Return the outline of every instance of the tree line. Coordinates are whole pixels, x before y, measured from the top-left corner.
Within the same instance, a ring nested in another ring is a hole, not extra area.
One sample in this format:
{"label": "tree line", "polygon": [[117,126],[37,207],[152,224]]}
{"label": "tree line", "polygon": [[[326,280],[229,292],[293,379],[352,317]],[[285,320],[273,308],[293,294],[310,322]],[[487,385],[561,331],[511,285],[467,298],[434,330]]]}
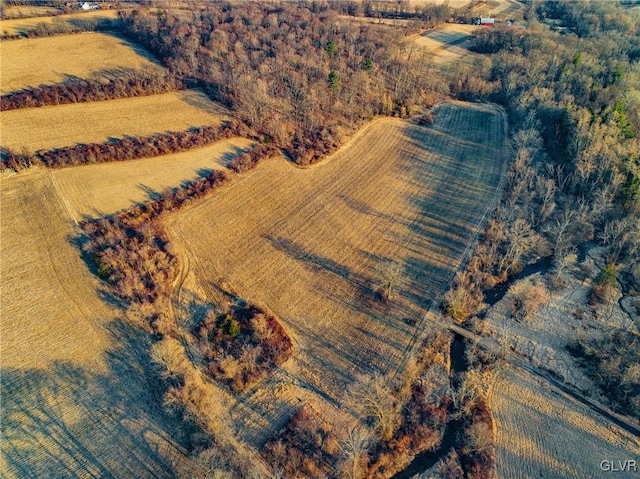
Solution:
{"label": "tree line", "polygon": [[88,79],[73,78],[61,83],[24,89],[8,93],[0,96],[0,110],[4,111],[9,110],[66,104],[143,96],[165,93],[179,90],[184,88],[183,84],[172,76],[164,73],[130,71],[132,72],[117,72],[118,76],[107,79],[97,73],[96,78]]}
{"label": "tree line", "polygon": [[[40,164],[50,168],[55,168],[138,159],[175,153],[199,147],[236,136],[251,137],[253,133],[241,121],[231,120],[219,126],[203,126],[181,131],[158,133],[145,137],[126,137],[101,143],[83,144],[49,150],[40,150],[32,154],[25,152],[15,152],[9,149],[4,149],[1,160],[2,169],[9,168],[17,171],[35,165]],[[252,160],[254,166],[260,160]]]}

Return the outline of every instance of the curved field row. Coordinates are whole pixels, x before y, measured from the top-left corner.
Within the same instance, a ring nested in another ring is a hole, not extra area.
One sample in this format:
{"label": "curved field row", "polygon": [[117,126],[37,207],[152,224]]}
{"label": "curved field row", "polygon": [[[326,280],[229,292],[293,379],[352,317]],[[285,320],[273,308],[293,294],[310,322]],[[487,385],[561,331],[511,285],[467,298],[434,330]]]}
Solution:
{"label": "curved field row", "polygon": [[150,96],[15,110],[2,112],[1,116],[2,132],[2,146],[19,151],[23,148],[33,152],[42,149],[51,149],[83,143],[103,142],[115,137],[122,137],[126,135],[143,136],[165,131],[178,131],[205,125],[219,125],[223,119],[228,118],[228,111],[221,106],[209,100],[204,93],[197,90],[188,90]]}
{"label": "curved field row", "polygon": [[4,34],[16,34],[25,33],[35,28],[38,24],[43,23],[51,25],[59,24],[73,27],[77,27],[85,21],[89,21],[93,22],[105,19],[113,19],[117,17],[117,10],[98,10],[79,13],[42,17],[37,17],[16,19],[0,20],[0,31]]}
{"label": "curved field row", "polygon": [[[495,196],[505,161],[505,115],[493,106],[451,103],[439,107],[434,128],[424,128],[398,119],[384,119],[373,123],[330,159],[310,169],[298,169],[281,159],[270,161],[202,203],[173,217],[169,229],[189,256],[193,272],[212,302],[215,285],[229,284],[243,298],[268,306],[282,319],[296,346],[296,358],[285,367],[292,378],[320,394],[339,401],[345,388],[358,374],[399,369],[416,337],[426,334],[419,319],[447,287]],[[376,300],[374,291],[383,284],[386,273],[393,264],[401,271],[394,283],[395,298],[386,305]]]}
{"label": "curved field row", "polygon": [[2,298],[0,305],[0,367],[2,378],[2,406],[0,414],[0,476],[8,478],[127,477],[168,478],[172,475],[164,454],[179,448],[169,433],[173,428],[159,410],[157,401],[144,378],[143,368],[149,367],[145,339],[118,319],[119,312],[101,298],[98,281],[89,271],[70,240],[75,234],[65,203],[55,191],[50,172],[40,171],[3,180],[0,186],[2,213],[0,279]]}
{"label": "curved field row", "polygon": [[226,170],[226,166],[231,159],[244,151],[252,145],[252,141],[244,138],[233,138],[201,148],[179,153],[138,160],[90,165],[53,170],[52,174],[61,194],[66,198],[73,212],[73,219],[78,220],[84,217],[99,217],[115,213],[131,206],[136,203],[145,201],[167,188],[174,188],[185,182],[195,179],[214,170]]}
{"label": "curved field row", "polygon": [[637,478],[637,471],[606,472],[601,467],[601,461],[623,461],[640,457],[640,443],[630,435],[601,417],[595,415],[585,406],[557,391],[550,389],[527,372],[509,369],[503,372],[491,391],[490,404],[497,426],[496,454],[497,474],[502,479],[523,479],[545,477],[553,477],[559,479],[588,479],[610,475],[617,478]]}
{"label": "curved field row", "polygon": [[161,71],[162,67],[146,52],[123,39],[110,35],[99,33],[87,33],[72,35],[62,35],[49,38],[33,38],[16,41],[5,41],[0,44],[0,55],[2,59],[2,69],[0,69],[0,92],[4,94],[28,87],[35,87],[45,84],[59,83],[74,77],[82,78],[99,77],[120,77],[130,75],[132,71],[151,70]]}

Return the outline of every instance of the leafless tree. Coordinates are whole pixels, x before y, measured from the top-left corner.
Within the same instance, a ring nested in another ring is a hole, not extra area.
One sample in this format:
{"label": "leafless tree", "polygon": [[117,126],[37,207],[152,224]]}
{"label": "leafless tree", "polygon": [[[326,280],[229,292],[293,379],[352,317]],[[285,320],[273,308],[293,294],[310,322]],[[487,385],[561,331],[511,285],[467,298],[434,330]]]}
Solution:
{"label": "leafless tree", "polygon": [[372,441],[372,434],[367,428],[359,424],[349,427],[345,437],[338,445],[343,457],[343,467],[345,474],[352,479],[359,479],[362,474],[362,462]]}
{"label": "leafless tree", "polygon": [[399,411],[399,407],[394,394],[390,379],[378,373],[371,375],[361,375],[356,382],[348,388],[345,400],[348,405],[360,415],[364,418],[374,420],[375,427],[378,432],[379,437],[383,440],[388,440],[393,434],[398,419]]}

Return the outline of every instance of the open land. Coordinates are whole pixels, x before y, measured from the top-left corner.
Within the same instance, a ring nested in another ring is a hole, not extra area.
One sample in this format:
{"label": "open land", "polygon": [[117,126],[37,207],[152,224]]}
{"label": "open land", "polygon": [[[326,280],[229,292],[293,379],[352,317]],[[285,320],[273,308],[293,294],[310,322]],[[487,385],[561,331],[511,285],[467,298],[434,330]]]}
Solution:
{"label": "open land", "polygon": [[14,19],[4,20],[0,20],[0,31],[4,34],[16,34],[25,33],[36,28],[37,24],[44,23],[50,25],[54,25],[58,24],[73,27],[77,27],[86,21],[95,22],[105,19],[112,19],[117,17],[117,10],[96,10],[92,11],[65,15],[60,15],[45,17],[38,17]]}
{"label": "open land", "polygon": [[[321,164],[308,169],[297,168],[282,159],[271,160],[206,201],[172,218],[168,225],[206,302],[215,303],[219,300],[219,287],[235,291],[242,298],[267,306],[281,318],[294,342],[295,358],[287,363],[282,373],[300,388],[311,390],[332,401],[339,401],[346,385],[360,373],[387,372],[402,368],[407,355],[424,333],[420,318],[446,289],[496,196],[505,160],[506,125],[503,112],[495,107],[450,102],[437,109],[435,126],[427,128],[396,119],[379,119],[355,136],[349,144]],[[247,393],[233,409],[248,439],[257,445],[276,430],[296,404],[273,401],[275,393],[262,383],[259,390]],[[400,270],[393,300],[385,305],[376,300],[374,293],[393,264]]]}
{"label": "open land", "polygon": [[223,119],[227,118],[227,111],[219,105],[212,102],[199,90],[188,90],[156,95],[132,98],[14,110],[2,112],[2,146],[19,151],[24,148],[32,152],[41,149],[51,149],[83,143],[103,142],[115,137],[132,136],[145,136],[164,131],[178,131],[205,125],[219,125]]}
{"label": "open land", "polygon": [[2,58],[2,68],[0,72],[0,92],[4,94],[24,88],[62,82],[71,78],[98,78],[121,77],[134,71],[149,70],[161,70],[160,66],[144,51],[123,39],[115,36],[99,33],[86,33],[71,35],[61,35],[50,38],[33,38],[16,41],[5,41],[0,44],[0,54]]}
{"label": "open land", "polygon": [[167,422],[150,387],[141,378],[149,364],[145,351],[145,338],[117,319],[120,312],[106,302],[99,292],[98,280],[91,273],[70,240],[76,233],[65,201],[57,192],[50,172],[42,170],[1,181],[1,277],[2,300],[0,307],[0,365],[2,377],[2,391],[0,475],[4,477],[147,477],[171,477],[164,454],[179,447],[167,431],[175,430]]}
{"label": "open land", "polygon": [[[589,479],[608,475],[599,467],[602,461],[634,459],[640,456],[640,444],[637,439],[600,416],[596,416],[589,408],[557,390],[551,389],[526,371],[505,369],[494,386],[490,398],[490,407],[494,415],[497,430],[496,447],[497,475],[502,479],[550,477],[561,479]],[[631,471],[609,472],[612,477],[621,478],[637,477],[637,472]]]}
{"label": "open land", "polygon": [[152,198],[166,188],[175,188],[185,182],[193,180],[214,170],[225,170],[230,159],[246,150],[252,143],[249,139],[233,138],[204,147],[179,153],[138,160],[90,165],[53,170],[52,174],[62,195],[66,198],[71,208],[74,219],[79,220],[85,217],[100,217],[111,214]]}
{"label": "open land", "polygon": [[408,37],[407,40],[412,42],[416,45],[425,49],[429,54],[433,55],[432,61],[437,65],[458,61],[472,53],[468,49],[471,43],[472,34],[478,27],[474,25],[456,24],[447,24],[439,28]]}
{"label": "open land", "polygon": [[49,15],[60,11],[58,8],[50,6],[24,5],[3,5],[3,14],[4,18],[28,17],[38,15]]}

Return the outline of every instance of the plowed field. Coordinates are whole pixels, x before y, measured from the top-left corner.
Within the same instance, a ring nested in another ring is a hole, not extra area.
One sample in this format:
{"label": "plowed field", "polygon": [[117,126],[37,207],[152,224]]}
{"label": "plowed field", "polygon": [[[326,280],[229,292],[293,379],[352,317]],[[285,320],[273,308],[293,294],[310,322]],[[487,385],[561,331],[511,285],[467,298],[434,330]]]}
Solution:
{"label": "plowed field", "polygon": [[2,146],[19,151],[24,147],[31,151],[69,146],[81,143],[104,142],[110,138],[128,135],[137,136],[144,136],[159,132],[182,130],[192,127],[207,125],[218,125],[228,112],[219,105],[212,102],[201,92],[196,89],[142,97],[14,110],[3,112],[1,117],[2,135]]}
{"label": "plowed field", "polygon": [[249,139],[234,138],[201,148],[175,154],[145,159],[83,166],[53,170],[52,174],[62,195],[68,200],[74,219],[78,220],[85,216],[98,217],[111,214],[131,206],[135,203],[145,201],[167,188],[176,188],[184,182],[192,180],[215,169],[224,170],[231,158],[245,150],[253,143]]}
{"label": "plowed field", "polygon": [[72,77],[86,78],[94,76],[103,77],[116,77],[126,75],[135,70],[159,70],[163,69],[143,50],[118,37],[99,33],[88,33],[79,35],[63,35],[46,38],[34,38],[15,41],[7,41],[0,43],[0,53],[2,60],[2,67],[0,71],[0,82],[1,94],[29,87],[36,87],[42,84],[60,83]]}
{"label": "plowed field", "polygon": [[0,21],[0,30],[3,33],[13,34],[24,33],[34,29],[39,23],[68,25],[72,27],[76,27],[86,21],[92,22],[99,21],[103,19],[112,19],[117,17],[117,10],[99,10],[80,13],[44,17],[40,17],[13,19],[4,20]]}
{"label": "plowed field", "polygon": [[638,440],[600,416],[593,413],[588,407],[557,391],[553,390],[526,372],[510,369],[505,371],[493,388],[490,403],[497,427],[496,458],[498,477],[502,479],[527,479],[531,478],[584,479],[611,477],[620,478],[637,478],[637,471],[604,471],[601,466],[602,461],[614,461],[614,465],[619,468],[617,461],[636,460],[640,457],[640,444]]}
{"label": "plowed field", "polygon": [[0,413],[0,476],[8,478],[134,477],[155,478],[173,477],[163,454],[176,446],[168,431],[174,430],[161,413],[143,371],[150,364],[145,352],[145,339],[116,319],[120,313],[101,298],[97,279],[93,277],[69,240],[75,234],[66,204],[56,191],[49,172],[43,171],[3,180],[0,186],[2,205],[0,281],[2,300],[0,304],[0,370],[2,377],[2,406]]}
{"label": "plowed field", "polygon": [[[241,297],[269,306],[282,320],[295,342],[295,358],[285,366],[292,382],[327,398],[339,401],[345,388],[358,373],[399,369],[416,339],[427,333],[422,326],[422,315],[447,287],[496,196],[506,156],[506,126],[503,112],[492,106],[448,102],[437,110],[435,126],[427,128],[397,119],[381,119],[368,126],[335,155],[311,169],[299,169],[282,159],[271,160],[227,187],[218,194],[173,218],[169,227],[184,253],[183,263],[189,267],[210,302],[217,301],[216,284],[236,289]],[[247,394],[243,403],[233,408],[249,430],[252,424],[278,425],[285,407],[275,407],[263,390],[259,401]],[[393,300],[385,304],[377,300],[373,291],[381,286],[392,264],[398,269]],[[257,443],[265,436],[252,430]]]}

